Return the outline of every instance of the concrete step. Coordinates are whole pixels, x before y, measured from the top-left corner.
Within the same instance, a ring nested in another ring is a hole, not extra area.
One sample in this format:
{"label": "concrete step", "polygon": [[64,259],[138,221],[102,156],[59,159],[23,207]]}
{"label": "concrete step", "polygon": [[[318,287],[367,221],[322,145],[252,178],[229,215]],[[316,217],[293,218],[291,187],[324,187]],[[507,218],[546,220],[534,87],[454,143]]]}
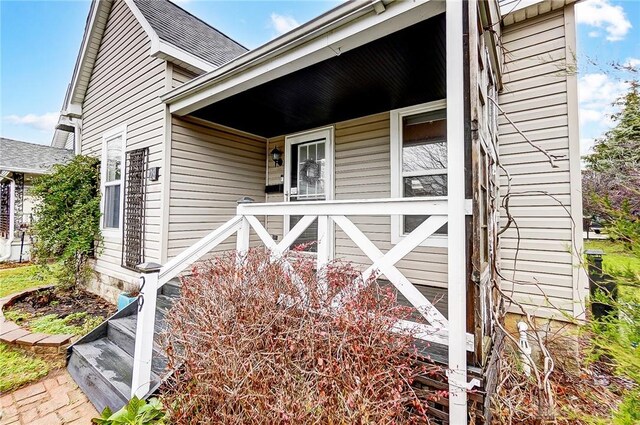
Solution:
{"label": "concrete step", "polygon": [[[72,351],[67,368],[74,380],[100,413],[107,405],[114,411],[118,410],[126,404],[129,398],[131,389],[133,358],[108,338],[102,338],[88,343],[75,345]],[[160,381],[158,377],[152,373],[152,387]]]}

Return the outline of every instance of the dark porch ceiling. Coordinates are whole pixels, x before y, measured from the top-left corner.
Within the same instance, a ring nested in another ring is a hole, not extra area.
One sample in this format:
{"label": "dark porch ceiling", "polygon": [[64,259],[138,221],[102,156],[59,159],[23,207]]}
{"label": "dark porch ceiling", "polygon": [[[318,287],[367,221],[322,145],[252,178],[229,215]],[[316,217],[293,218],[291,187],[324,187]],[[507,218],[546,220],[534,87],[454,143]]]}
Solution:
{"label": "dark porch ceiling", "polygon": [[442,14],[388,35],[355,49],[222,100],[196,111],[191,115],[216,123],[265,137],[271,137],[291,133],[402,107],[444,98],[446,94],[445,14]]}

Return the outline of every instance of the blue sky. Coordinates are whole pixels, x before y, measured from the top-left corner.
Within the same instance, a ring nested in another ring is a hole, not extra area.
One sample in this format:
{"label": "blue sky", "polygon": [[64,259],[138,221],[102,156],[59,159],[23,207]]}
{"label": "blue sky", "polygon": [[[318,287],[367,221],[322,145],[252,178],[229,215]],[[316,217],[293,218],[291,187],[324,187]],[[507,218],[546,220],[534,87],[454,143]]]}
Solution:
{"label": "blue sky", "polygon": [[[48,144],[72,73],[82,36],[90,2],[86,0],[55,1],[0,0],[0,136],[15,139]],[[633,73],[613,72],[608,64],[612,62],[629,63],[640,69],[640,1],[586,0],[577,5],[579,82],[581,117],[581,142],[584,154],[592,142],[612,125],[607,116],[614,111],[610,105],[625,89],[625,82]],[[178,4],[249,48],[253,48],[334,7],[340,1],[237,1],[181,0]]]}

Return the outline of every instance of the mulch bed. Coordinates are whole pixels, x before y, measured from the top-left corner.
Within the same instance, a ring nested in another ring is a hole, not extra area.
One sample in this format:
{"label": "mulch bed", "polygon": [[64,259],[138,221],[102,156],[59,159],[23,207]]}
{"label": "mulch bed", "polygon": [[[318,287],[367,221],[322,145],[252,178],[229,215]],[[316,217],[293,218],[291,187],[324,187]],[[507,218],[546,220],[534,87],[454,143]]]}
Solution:
{"label": "mulch bed", "polygon": [[25,261],[21,263],[17,262],[0,262],[0,270],[6,269],[10,269],[28,266],[34,264],[29,261]]}
{"label": "mulch bed", "polygon": [[73,292],[65,292],[53,289],[46,289],[29,293],[6,306],[4,310],[18,310],[40,316],[43,315],[55,314],[63,318],[74,313],[87,312],[89,316],[100,316],[106,318],[110,316],[116,312],[116,307],[103,299],[96,295],[80,289]]}

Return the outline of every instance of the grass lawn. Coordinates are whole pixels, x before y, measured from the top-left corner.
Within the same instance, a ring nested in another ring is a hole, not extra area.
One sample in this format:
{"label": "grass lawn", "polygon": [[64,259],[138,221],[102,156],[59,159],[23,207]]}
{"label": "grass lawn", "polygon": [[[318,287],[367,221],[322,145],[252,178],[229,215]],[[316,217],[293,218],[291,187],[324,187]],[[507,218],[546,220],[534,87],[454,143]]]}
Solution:
{"label": "grass lawn", "polygon": [[83,335],[87,333],[104,321],[104,318],[100,316],[90,316],[85,312],[73,313],[65,317],[59,317],[55,314],[50,314],[42,316],[34,316],[28,313],[9,311],[5,311],[4,314],[7,319],[12,321],[24,327],[28,322],[28,328],[33,332],[52,334],[62,334]]}
{"label": "grass lawn", "polygon": [[[0,343],[0,393],[14,390],[26,384],[37,380],[47,375],[51,367],[48,362],[30,353]],[[0,270],[0,298],[32,287],[54,284],[55,280],[51,273],[43,275],[36,265]]]}
{"label": "grass lawn", "polygon": [[640,277],[640,259],[632,254],[624,250],[622,244],[606,240],[584,240],[585,249],[599,249],[603,250],[605,254],[603,258],[603,267],[606,272],[613,275],[628,275],[630,272]]}
{"label": "grass lawn", "polygon": [[47,375],[50,369],[50,365],[45,361],[40,358],[20,350],[14,349],[5,344],[0,343],[0,394],[16,389],[21,386],[28,383],[39,379]]}
{"label": "grass lawn", "polygon": [[55,278],[53,278],[53,273],[42,273],[38,266],[32,265],[33,266],[20,267],[0,270],[0,298],[4,297],[10,294],[34,287],[39,286],[55,284]]}

